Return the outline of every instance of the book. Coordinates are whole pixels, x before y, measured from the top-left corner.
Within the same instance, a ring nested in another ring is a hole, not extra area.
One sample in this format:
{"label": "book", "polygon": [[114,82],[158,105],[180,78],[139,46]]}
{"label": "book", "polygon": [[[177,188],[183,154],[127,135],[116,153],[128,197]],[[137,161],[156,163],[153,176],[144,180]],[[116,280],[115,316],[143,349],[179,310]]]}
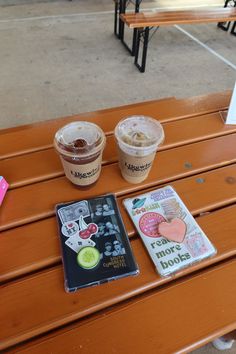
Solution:
{"label": "book", "polygon": [[2,203],[6,193],[9,186],[9,185],[6,180],[5,180],[3,176],[0,176],[0,206]]}
{"label": "book", "polygon": [[141,237],[154,264],[158,273],[162,276],[168,276],[183,268],[191,265],[206,258],[216,254],[216,250],[203,231],[197,223],[174,189],[170,185],[148,193],[124,200],[124,204],[138,232]]}
{"label": "book", "polygon": [[139,270],[133,255],[127,234],[114,195],[110,194],[94,198],[66,203],[56,205],[56,212],[58,223],[64,270],[65,286],[66,291],[71,292],[83,287],[92,286],[100,284],[127,276],[138,274]]}

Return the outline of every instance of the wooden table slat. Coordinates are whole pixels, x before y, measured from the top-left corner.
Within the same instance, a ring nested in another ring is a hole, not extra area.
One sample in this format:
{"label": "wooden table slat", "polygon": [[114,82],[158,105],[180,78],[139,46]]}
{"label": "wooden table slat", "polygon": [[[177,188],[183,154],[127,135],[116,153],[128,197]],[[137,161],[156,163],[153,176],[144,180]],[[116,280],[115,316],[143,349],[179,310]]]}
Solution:
{"label": "wooden table slat", "polygon": [[[176,178],[175,170],[170,171],[172,166],[171,161],[164,160],[162,166],[159,162],[159,154],[157,154],[151,171],[147,179],[143,182],[137,185],[126,182],[121,176],[119,169],[118,164],[114,164],[103,167],[100,178],[96,184],[87,190],[81,190],[74,187],[65,177],[61,177],[15,189],[8,191],[0,211],[0,230],[3,230],[54,215],[54,209],[56,204],[63,202],[80,199],[85,199],[97,195],[101,195],[114,192],[118,196],[127,194],[133,192],[139,193],[145,188],[156,187],[160,184],[167,183]],[[203,173],[195,177],[188,177],[183,180],[171,182],[172,186],[176,187],[180,195],[189,194],[189,199],[194,203],[193,212],[201,212],[213,208],[222,206],[235,201],[235,195],[236,165],[230,165],[217,170]],[[199,202],[202,192],[205,196],[205,207]],[[199,178],[203,179],[206,183],[198,183]],[[164,173],[166,165],[168,169],[168,174]],[[112,181],[108,185],[106,181]],[[211,193],[213,196],[213,202],[211,199]]]}
{"label": "wooden table slat", "polygon": [[[152,353],[163,350],[163,354],[191,350],[217,336],[236,328],[235,282],[236,260],[235,216],[236,208],[236,156],[235,151],[236,131],[234,126],[225,126],[218,112],[228,107],[231,95],[230,91],[222,93],[184,99],[171,98],[109,109],[0,131],[0,173],[7,178],[11,186],[0,209],[1,246],[0,251],[0,279],[2,283],[0,295],[0,324],[0,351],[6,349],[11,352],[48,354],[57,349],[57,353],[63,354],[67,351],[96,352],[97,348],[102,349],[102,353],[135,349],[138,354],[145,350]],[[71,294],[66,293],[63,286],[64,280],[55,211],[55,204],[68,201],[85,199],[110,192],[116,195],[123,219],[129,235],[134,255],[140,268],[140,275],[122,279],[96,287],[83,289]],[[171,184],[217,249],[217,255],[180,271],[174,277],[160,278],[148,254],[122,204],[124,198],[135,196],[157,188],[164,184]],[[106,133],[108,142],[103,159],[102,174],[96,185],[84,190],[75,187],[64,176],[60,162],[52,146],[53,137],[56,130],[70,121],[79,119],[89,120],[101,126]],[[115,126],[120,119],[131,114],[146,114],[160,120],[163,124],[166,135],[165,142],[158,151],[149,177],[139,185],[131,185],[121,177],[117,161],[115,142],[112,134]]]}
{"label": "wooden table slat", "polygon": [[[10,278],[54,263],[59,260],[59,250],[57,242],[57,227],[54,219],[50,218],[33,224],[26,225],[3,232],[1,236],[2,242],[2,246],[0,249],[0,264],[1,274],[0,279],[5,280]],[[171,182],[186,204],[190,211],[194,214],[210,210],[236,201],[235,177],[236,165],[231,165],[225,168],[221,168],[214,172],[204,173],[180,180]],[[169,151],[162,152],[163,156],[161,161],[166,161],[166,171],[164,176],[162,171],[159,172],[159,179],[164,180],[166,176],[170,176],[172,167],[175,172],[175,177],[189,173],[184,166],[184,161],[190,161],[193,165],[193,173],[204,166],[206,157],[199,149],[192,144],[186,150],[178,160],[178,153],[176,154],[177,160],[171,159],[172,163],[169,163],[165,156]],[[53,214],[54,206],[53,202],[43,199],[41,202],[40,210],[34,216],[32,213],[32,208],[25,206],[25,213],[24,218],[26,222],[33,218],[35,219],[40,218],[40,214],[52,203],[52,208],[48,210],[48,214]],[[129,235],[134,235],[134,228],[127,214],[122,205],[122,200],[133,195],[128,195],[118,198],[119,207]],[[219,158],[221,164],[224,153],[223,145],[218,144],[219,142],[211,140],[207,143],[212,143],[212,145],[208,145],[209,157],[213,154]],[[65,186],[70,187],[70,199],[76,198],[75,189],[65,180]],[[29,190],[29,195],[44,195],[49,197],[49,191],[53,188],[49,187],[47,192],[35,192],[32,194]],[[192,147],[195,147],[202,159],[202,165],[199,166],[198,156]],[[13,191],[13,200],[21,199],[21,190],[16,189],[16,193],[20,193],[18,199]],[[23,217],[23,214],[16,219],[11,221],[11,223],[20,223]],[[226,144],[227,150],[226,156],[230,157],[230,150],[234,145],[231,146]],[[205,179],[204,183],[198,183],[200,177]],[[210,167],[216,161],[210,159]],[[217,154],[215,149],[218,145],[220,148]],[[79,190],[77,198],[82,197]],[[61,187],[60,190],[64,191],[66,187]],[[191,156],[191,161],[185,157]],[[62,193],[56,198],[62,198]],[[19,212],[22,212],[22,208],[19,208]],[[14,263],[10,260],[14,257]],[[31,187],[37,187],[36,184]],[[65,194],[68,195],[67,189]],[[177,152],[176,148],[173,152]],[[35,206],[39,206],[38,202]],[[137,194],[137,191],[132,194]]]}
{"label": "wooden table slat", "polygon": [[62,126],[72,121],[81,120],[88,120],[97,124],[108,134],[112,133],[117,122],[121,119],[129,115],[140,114],[147,115],[157,119],[163,122],[186,118],[190,116],[195,116],[225,109],[228,105],[232,94],[229,90],[220,94],[210,94],[206,96],[202,96],[185,99],[175,100],[174,98],[158,100],[145,103],[104,110],[82,114],[75,116],[62,118],[10,129],[0,131],[1,138],[0,149],[0,159],[23,154],[35,151],[46,149],[51,147],[55,133]]}
{"label": "wooden table slat", "polygon": [[[64,175],[60,159],[52,147],[51,149],[30,153],[25,155],[17,156],[2,160],[0,160],[0,168],[1,172],[9,183],[11,188],[17,187],[36,182]],[[224,125],[218,113],[212,113],[214,114],[203,115],[185,120],[175,121],[171,123],[164,123],[163,125],[165,133],[165,141],[160,147],[158,151],[160,151],[187,144],[219,136],[227,135],[219,144],[220,144],[228,139],[230,146],[233,138],[228,135],[236,132],[236,127],[233,125]],[[106,145],[103,156],[103,164],[111,163],[117,161],[117,153],[115,140],[113,136],[107,136],[107,145]]]}
{"label": "wooden table slat", "polygon": [[[82,289],[76,293],[67,294],[64,290],[63,285],[63,274],[61,266],[51,270],[11,283],[5,285],[1,292],[1,300],[4,305],[1,312],[1,323],[5,323],[0,334],[0,349],[10,346],[31,337],[70,322],[113,304],[171,281],[172,277],[161,278],[157,273],[140,239],[136,239],[131,241],[133,251],[140,268],[140,275],[133,277],[124,278],[124,279],[93,288]],[[236,205],[216,212],[197,219],[199,223],[217,248],[218,252],[216,256],[180,271],[176,277],[180,277],[201,268],[230,256],[235,255],[236,251],[236,241],[234,236],[235,224],[236,223],[234,216]],[[222,234],[224,234],[224,242],[222,242]]]}
{"label": "wooden table slat", "polygon": [[[55,351],[59,354],[65,353],[65,342],[67,352],[72,353],[75,349],[82,353],[97,353],[110,354],[113,350],[120,353],[134,352],[138,354],[142,354],[145,346],[145,351],[150,354],[160,353],[158,354],[175,353],[184,353],[189,352],[234,329],[236,325],[236,309],[235,302],[236,282],[232,282],[236,269],[236,260],[232,261],[188,279],[181,283],[160,291],[158,294],[154,293],[108,312],[101,317],[97,316],[82,323],[76,324],[69,330],[61,330],[58,335],[54,334],[44,340],[38,341],[33,345],[27,345],[21,348],[17,353],[26,354],[48,354]],[[167,340],[166,334],[170,335],[172,340]]]}

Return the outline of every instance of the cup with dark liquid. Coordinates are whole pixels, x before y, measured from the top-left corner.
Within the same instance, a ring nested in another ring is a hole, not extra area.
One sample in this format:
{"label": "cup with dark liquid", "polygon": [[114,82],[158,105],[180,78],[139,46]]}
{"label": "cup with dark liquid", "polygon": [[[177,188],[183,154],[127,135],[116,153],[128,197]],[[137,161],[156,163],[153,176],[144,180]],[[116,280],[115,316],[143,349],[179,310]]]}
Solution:
{"label": "cup with dark liquid", "polygon": [[100,127],[93,123],[83,121],[71,122],[56,132],[54,140],[54,146],[60,157],[67,178],[74,184],[81,187],[89,186],[95,183],[100,176],[102,159],[102,154],[105,146],[106,140],[105,134]]}

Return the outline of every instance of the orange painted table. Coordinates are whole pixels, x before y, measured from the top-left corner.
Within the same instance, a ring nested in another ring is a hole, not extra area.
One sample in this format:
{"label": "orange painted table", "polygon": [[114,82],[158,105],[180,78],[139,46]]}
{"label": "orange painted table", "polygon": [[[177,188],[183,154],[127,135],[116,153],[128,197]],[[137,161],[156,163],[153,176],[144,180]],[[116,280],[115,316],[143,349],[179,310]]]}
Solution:
{"label": "orange painted table", "polygon": [[[218,111],[228,108],[231,92],[181,99],[170,98],[73,116],[0,131],[0,171],[10,184],[10,188],[0,209],[0,282],[0,351],[12,353],[128,353],[132,350],[136,353],[164,353],[185,352],[196,348],[236,328],[236,304],[235,300],[236,286],[236,204],[236,126],[225,126]],[[71,294],[65,292],[56,220],[54,214],[54,206],[58,203],[100,195],[111,191],[117,196],[121,211],[131,242],[132,249],[140,269],[140,275],[122,279],[95,287],[87,288]],[[122,205],[122,198],[171,183],[219,252],[212,258],[181,271],[174,277],[160,278]],[[98,183],[89,190],[80,190],[72,185],[64,176],[61,164],[52,146],[53,138],[58,128],[71,121],[82,119],[91,121],[100,125],[107,135],[107,145],[104,152],[102,172]],[[120,119],[131,114],[145,114],[161,121],[165,131],[166,139],[156,157],[151,173],[146,181],[138,185],[132,185],[122,179],[119,171],[113,133],[114,127]]]}

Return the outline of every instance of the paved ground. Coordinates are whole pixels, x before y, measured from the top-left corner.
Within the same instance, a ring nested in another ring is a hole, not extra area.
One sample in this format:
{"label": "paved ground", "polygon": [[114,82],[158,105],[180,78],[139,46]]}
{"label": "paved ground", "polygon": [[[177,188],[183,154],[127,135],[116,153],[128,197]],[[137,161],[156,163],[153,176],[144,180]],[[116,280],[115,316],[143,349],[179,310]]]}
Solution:
{"label": "paved ground", "polygon": [[[0,6],[0,101],[1,105],[0,128],[62,116],[140,101],[172,96],[184,97],[231,89],[236,79],[235,37],[218,29],[215,24],[191,26],[166,27],[160,28],[150,43],[146,73],[141,75],[133,64],[133,60],[113,35],[113,2],[109,0],[81,0],[34,3],[29,0],[17,0],[17,3],[27,3],[15,6]],[[157,0],[143,3],[144,8],[168,6],[174,5],[172,0]],[[175,6],[182,7],[195,5],[202,6],[205,1],[175,0]],[[222,0],[208,0],[207,5],[222,5]],[[0,0],[0,4],[13,3],[13,0]],[[198,39],[208,47],[203,47],[199,44]],[[211,53],[209,47],[216,52]],[[194,37],[190,38],[191,33]]]}

